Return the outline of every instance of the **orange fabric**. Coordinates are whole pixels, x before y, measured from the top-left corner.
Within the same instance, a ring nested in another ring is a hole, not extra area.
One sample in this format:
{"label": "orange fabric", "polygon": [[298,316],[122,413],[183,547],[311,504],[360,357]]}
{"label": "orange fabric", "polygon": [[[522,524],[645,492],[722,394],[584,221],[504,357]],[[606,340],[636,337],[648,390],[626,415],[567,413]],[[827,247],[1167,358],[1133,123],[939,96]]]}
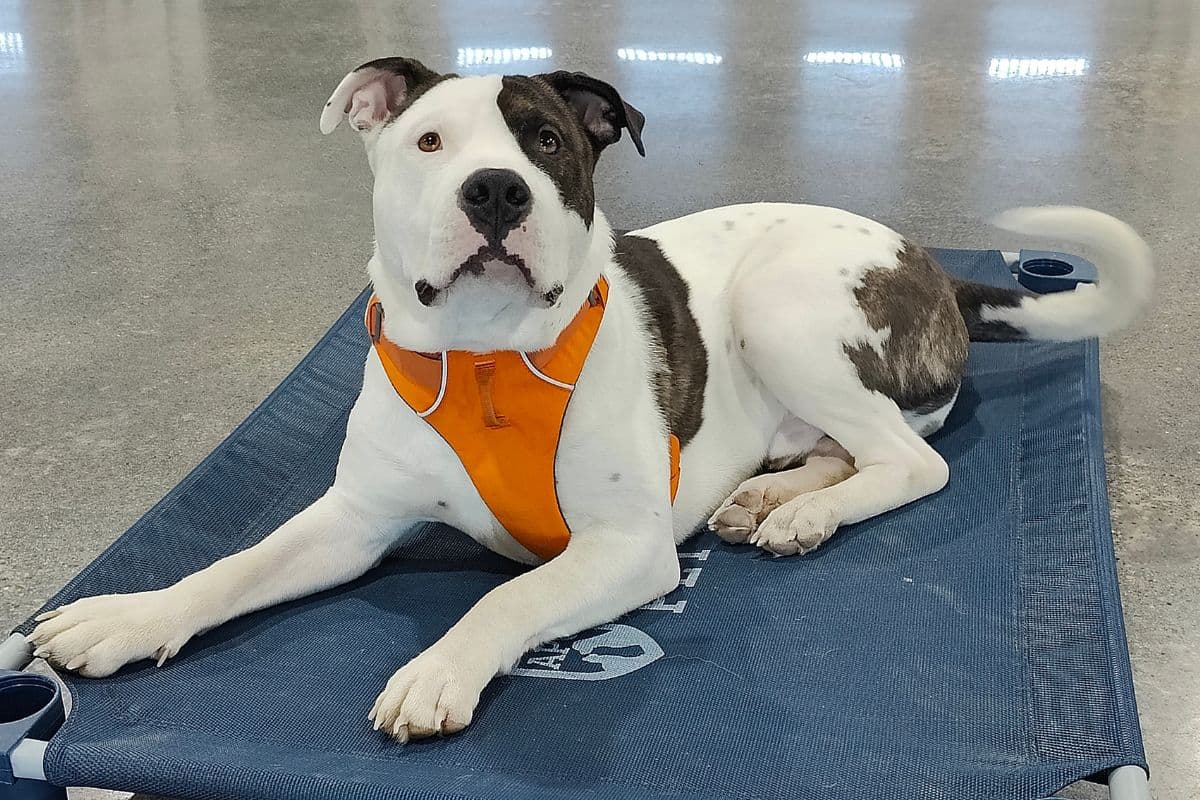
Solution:
{"label": "orange fabric", "polygon": [[[602,277],[585,305],[550,348],[530,355],[510,350],[481,354],[457,351],[427,355],[402,349],[382,335],[383,308],[376,296],[371,298],[365,321],[381,363],[398,395],[445,439],[455,451],[485,503],[510,535],[526,548],[546,561],[564,551],[571,534],[558,502],[555,473],[557,447],[568,403],[603,317],[609,286]],[[680,444],[673,433],[670,437],[670,489],[672,502],[678,488]]]}

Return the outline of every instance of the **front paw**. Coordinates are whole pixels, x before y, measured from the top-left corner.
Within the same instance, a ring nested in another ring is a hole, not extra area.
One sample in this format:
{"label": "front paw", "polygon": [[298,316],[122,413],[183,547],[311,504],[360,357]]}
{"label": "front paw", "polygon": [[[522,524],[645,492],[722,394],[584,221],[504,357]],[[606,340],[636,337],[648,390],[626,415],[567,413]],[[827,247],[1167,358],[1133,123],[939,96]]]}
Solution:
{"label": "front paw", "polygon": [[377,699],[369,715],[376,730],[385,730],[403,744],[412,739],[457,733],[469,724],[483,688],[493,676],[476,667],[471,667],[468,659],[444,653],[436,645],[416,657],[392,676]]}
{"label": "front paw", "polygon": [[178,618],[160,592],[104,595],[84,598],[36,617],[39,623],[29,638],[36,648],[34,654],[61,668],[89,677],[104,677],[133,661],[154,657],[160,666],[186,643],[193,633],[179,629]]}

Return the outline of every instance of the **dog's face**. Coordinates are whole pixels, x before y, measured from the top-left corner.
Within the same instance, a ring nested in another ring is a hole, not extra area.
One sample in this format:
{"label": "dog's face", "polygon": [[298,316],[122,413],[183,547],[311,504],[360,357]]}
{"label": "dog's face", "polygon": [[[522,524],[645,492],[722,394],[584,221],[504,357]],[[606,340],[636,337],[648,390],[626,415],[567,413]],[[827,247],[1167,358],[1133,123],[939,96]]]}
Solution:
{"label": "dog's face", "polygon": [[611,86],[582,74],[465,77],[439,75],[410,59],[388,58],[367,63],[346,76],[330,98],[321,117],[322,132],[332,132],[344,114],[363,136],[374,177],[374,215],[378,260],[376,281],[390,284],[385,304],[397,302],[430,333],[424,344],[435,349],[534,349],[547,346],[576,312],[596,278],[592,249],[594,220],[593,171],[602,148],[618,140],[626,128],[640,152],[643,118]]}

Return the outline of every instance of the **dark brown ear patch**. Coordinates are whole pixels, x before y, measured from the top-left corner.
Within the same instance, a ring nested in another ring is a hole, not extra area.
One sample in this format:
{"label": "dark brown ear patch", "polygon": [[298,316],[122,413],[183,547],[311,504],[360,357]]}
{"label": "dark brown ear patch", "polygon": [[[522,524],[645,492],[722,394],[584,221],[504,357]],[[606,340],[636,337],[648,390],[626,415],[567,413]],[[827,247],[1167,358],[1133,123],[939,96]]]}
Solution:
{"label": "dark brown ear patch", "polygon": [[645,121],[644,115],[622,98],[617,90],[609,84],[580,72],[558,71],[537,76],[546,82],[572,107],[584,129],[593,140],[597,153],[605,147],[619,141],[622,129],[626,129],[640,155],[645,156],[645,151],[641,136]]}

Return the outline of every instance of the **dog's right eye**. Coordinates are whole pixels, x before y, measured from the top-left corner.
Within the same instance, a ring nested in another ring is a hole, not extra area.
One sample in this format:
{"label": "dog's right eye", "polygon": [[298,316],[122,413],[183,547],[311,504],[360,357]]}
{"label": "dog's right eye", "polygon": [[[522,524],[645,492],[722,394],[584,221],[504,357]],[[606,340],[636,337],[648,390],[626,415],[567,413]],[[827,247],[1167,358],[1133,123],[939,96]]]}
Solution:
{"label": "dog's right eye", "polygon": [[442,149],[442,143],[439,134],[433,131],[422,134],[418,141],[418,146],[421,151],[426,152],[434,152]]}

